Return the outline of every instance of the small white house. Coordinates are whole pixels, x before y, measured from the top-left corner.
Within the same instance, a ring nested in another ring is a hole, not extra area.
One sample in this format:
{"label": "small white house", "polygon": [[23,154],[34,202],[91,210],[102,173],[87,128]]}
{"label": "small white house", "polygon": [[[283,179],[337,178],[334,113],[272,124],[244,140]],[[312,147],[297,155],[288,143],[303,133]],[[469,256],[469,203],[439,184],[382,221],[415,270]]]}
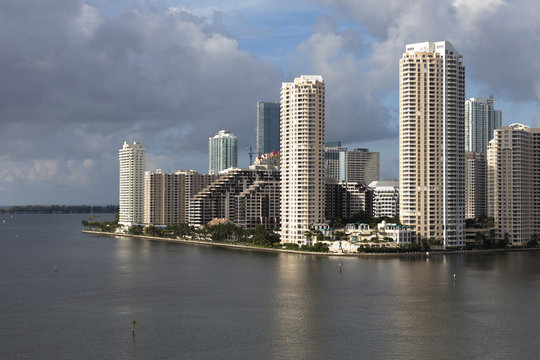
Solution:
{"label": "small white house", "polygon": [[344,228],[345,233],[351,242],[355,243],[361,241],[369,241],[378,236],[375,231],[368,226],[370,225],[363,223],[348,223]]}
{"label": "small white house", "polygon": [[395,243],[399,245],[404,244],[411,244],[414,234],[412,228],[406,226],[395,224],[390,223],[388,224],[384,221],[383,221],[377,225],[377,229],[382,237],[392,238]]}
{"label": "small white house", "polygon": [[330,226],[330,224],[326,222],[322,223],[313,224],[312,228],[313,230],[317,230],[321,232],[325,238],[328,238],[332,236],[333,230]]}

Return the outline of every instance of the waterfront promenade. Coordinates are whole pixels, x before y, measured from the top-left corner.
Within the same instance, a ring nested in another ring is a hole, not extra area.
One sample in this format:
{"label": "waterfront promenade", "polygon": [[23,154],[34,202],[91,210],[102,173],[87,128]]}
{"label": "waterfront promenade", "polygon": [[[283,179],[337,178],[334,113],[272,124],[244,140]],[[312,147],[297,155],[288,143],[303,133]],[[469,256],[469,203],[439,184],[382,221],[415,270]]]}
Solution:
{"label": "waterfront promenade", "polygon": [[101,235],[111,237],[120,237],[135,238],[154,241],[205,246],[221,247],[241,250],[267,252],[288,253],[317,256],[360,257],[411,257],[409,256],[422,257],[437,256],[451,254],[479,254],[494,253],[512,251],[531,251],[540,250],[540,248],[526,248],[504,249],[467,250],[434,251],[424,252],[392,253],[344,253],[322,252],[317,252],[283,249],[269,248],[240,244],[224,243],[211,241],[184,239],[177,239],[144,235],[138,235],[115,233],[104,232],[89,230],[82,230],[83,233],[90,234]]}

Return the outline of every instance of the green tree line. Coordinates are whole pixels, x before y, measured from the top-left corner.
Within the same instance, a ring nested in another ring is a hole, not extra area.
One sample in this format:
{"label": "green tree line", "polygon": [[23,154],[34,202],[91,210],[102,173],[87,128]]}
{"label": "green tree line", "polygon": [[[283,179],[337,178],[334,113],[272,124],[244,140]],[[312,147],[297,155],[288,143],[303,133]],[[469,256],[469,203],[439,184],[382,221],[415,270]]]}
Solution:
{"label": "green tree line", "polygon": [[82,220],[81,223],[85,228],[90,229],[98,229],[103,232],[115,232],[118,227],[119,215],[117,212],[115,215],[115,220],[111,221],[99,221],[98,216],[92,216],[85,220]]}
{"label": "green tree line", "polygon": [[[282,249],[282,248],[306,251],[323,252],[329,252],[328,245],[317,243],[312,246],[302,246],[301,248],[296,244],[286,244],[282,245],[280,242],[280,236],[272,231],[267,231],[264,227],[259,225],[254,229],[244,229],[231,223],[208,226],[200,228],[196,228],[185,223],[180,223],[163,226],[148,226],[136,225],[132,226],[128,229],[128,233],[134,235],[143,235],[175,239],[178,238],[184,238],[202,241],[208,241],[222,243],[229,243],[261,247]],[[97,221],[96,217],[92,217],[87,220],[83,220],[82,224],[85,228],[96,229],[105,232],[114,232],[118,226],[118,218],[114,221],[110,222],[104,221]]]}
{"label": "green tree line", "polygon": [[362,245],[356,250],[360,253],[402,253],[417,252],[424,251],[415,243],[410,244],[396,247],[372,247]]}
{"label": "green tree line", "polygon": [[402,225],[400,221],[399,216],[393,217],[373,217],[368,212],[361,211],[349,218],[335,218],[331,220],[331,227],[335,229],[343,228],[346,224],[353,223],[364,223],[369,225],[371,229],[376,229],[378,223],[385,221],[388,223],[393,223],[398,225]]}

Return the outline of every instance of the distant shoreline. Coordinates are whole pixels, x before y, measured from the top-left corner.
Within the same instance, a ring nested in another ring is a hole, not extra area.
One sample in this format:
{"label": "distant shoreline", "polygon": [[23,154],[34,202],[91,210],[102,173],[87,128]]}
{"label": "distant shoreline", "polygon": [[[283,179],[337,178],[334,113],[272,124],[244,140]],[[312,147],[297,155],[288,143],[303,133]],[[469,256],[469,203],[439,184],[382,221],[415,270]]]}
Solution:
{"label": "distant shoreline", "polygon": [[77,214],[95,214],[118,213],[118,205],[107,205],[103,206],[99,205],[23,205],[17,206],[8,206],[0,207],[0,214]]}
{"label": "distant shoreline", "polygon": [[122,237],[164,242],[193,245],[220,247],[241,250],[265,252],[284,253],[289,253],[302,255],[344,257],[422,257],[426,258],[431,256],[435,256],[455,254],[480,254],[499,253],[513,251],[538,251],[540,248],[495,249],[473,250],[430,251],[426,252],[396,253],[334,253],[312,252],[296,250],[280,249],[258,247],[245,245],[221,243],[208,241],[181,239],[176,239],[141,235],[121,234],[104,232],[87,230],[82,230],[83,233],[90,234],[101,235],[109,237]]}

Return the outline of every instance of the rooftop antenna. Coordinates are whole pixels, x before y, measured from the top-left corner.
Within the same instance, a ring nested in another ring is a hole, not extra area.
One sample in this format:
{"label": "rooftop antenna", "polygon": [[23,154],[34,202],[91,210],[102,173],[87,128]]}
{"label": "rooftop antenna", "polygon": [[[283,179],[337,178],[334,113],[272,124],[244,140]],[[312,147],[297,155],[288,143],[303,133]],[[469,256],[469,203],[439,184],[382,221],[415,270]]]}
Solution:
{"label": "rooftop antenna", "polygon": [[253,163],[253,156],[255,153],[253,150],[252,145],[248,145],[250,146],[247,148],[250,160],[249,163],[249,165],[252,165]]}

